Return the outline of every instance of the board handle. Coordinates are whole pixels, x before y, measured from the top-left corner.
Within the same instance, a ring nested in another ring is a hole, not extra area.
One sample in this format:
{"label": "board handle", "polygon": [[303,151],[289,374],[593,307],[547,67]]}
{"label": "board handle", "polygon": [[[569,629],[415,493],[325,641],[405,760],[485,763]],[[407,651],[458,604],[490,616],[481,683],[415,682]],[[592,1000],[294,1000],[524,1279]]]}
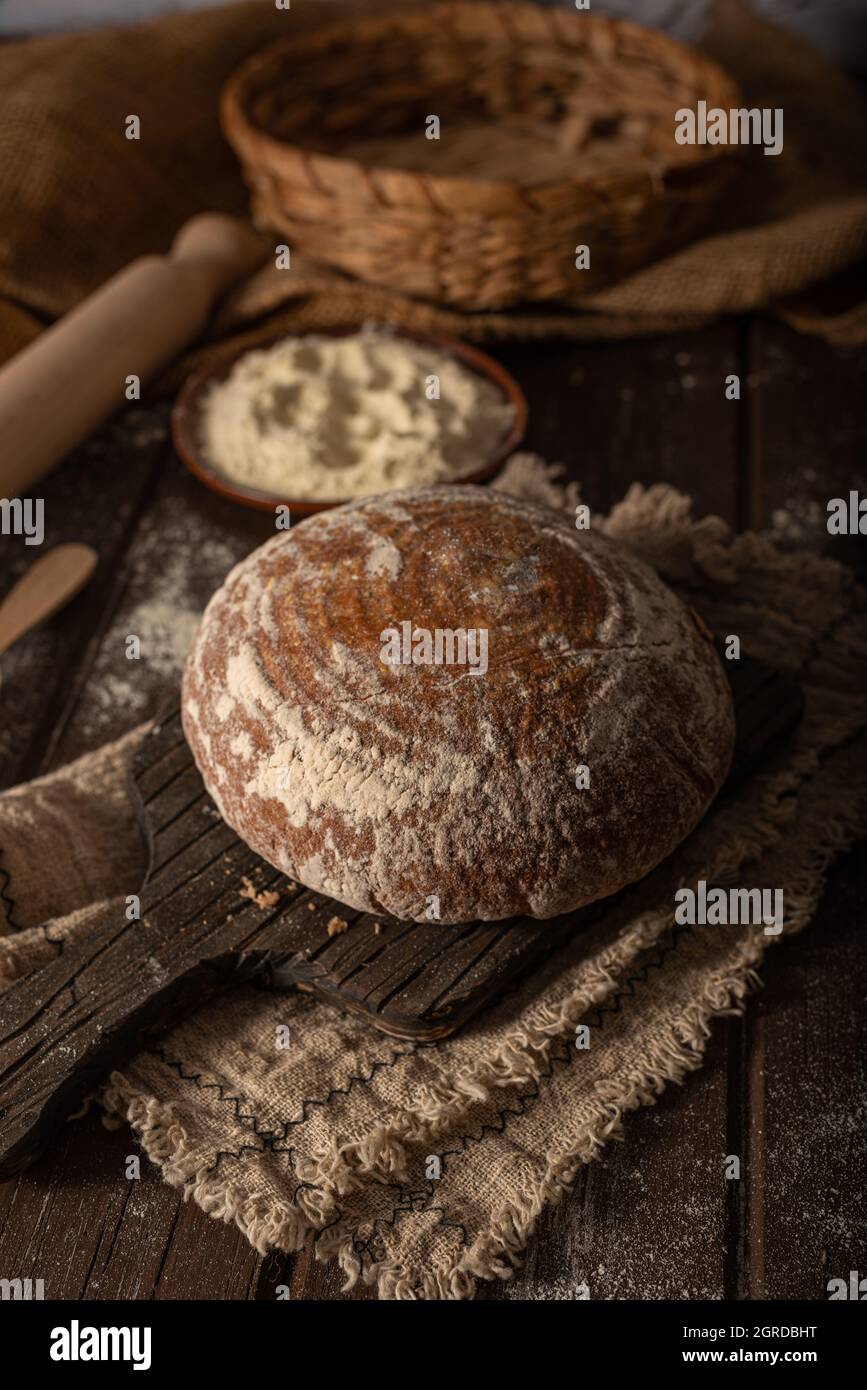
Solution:
{"label": "board handle", "polygon": [[12,498],[31,487],[126,400],[127,377],[134,374],[143,384],[202,334],[218,298],[262,264],[268,246],[249,224],[224,214],[207,212],[184,224],[167,255],[147,255],[126,267],[0,369],[0,439],[4,440],[0,469],[0,496]]}
{"label": "board handle", "polygon": [[0,995],[0,1182],[13,1176],[35,1160],[64,1121],[78,1109],[84,1099],[125,1057],[156,1039],[203,1004],[237,984],[254,981],[278,990],[289,988],[294,981],[285,969],[287,954],[281,947],[284,931],[280,915],[275,918],[247,903],[250,919],[242,929],[237,916],[218,913],[192,948],[179,939],[174,909],[131,922],[120,920],[117,904],[105,905],[82,939],[64,941],[56,958]]}

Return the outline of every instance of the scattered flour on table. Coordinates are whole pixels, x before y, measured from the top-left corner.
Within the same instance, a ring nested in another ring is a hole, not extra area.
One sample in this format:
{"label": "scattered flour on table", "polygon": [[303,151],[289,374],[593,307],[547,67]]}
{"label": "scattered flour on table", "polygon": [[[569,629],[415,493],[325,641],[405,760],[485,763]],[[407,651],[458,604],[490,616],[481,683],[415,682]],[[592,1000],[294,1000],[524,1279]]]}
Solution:
{"label": "scattered flour on table", "polygon": [[156,598],[137,607],[130,616],[128,625],[130,632],[139,636],[142,644],[142,659],[146,660],[152,670],[162,675],[169,675],[180,671],[195,634],[200,617],[199,611],[182,607],[166,599]]}
{"label": "scattered flour on table", "polygon": [[[95,741],[152,714],[179,685],[181,671],[208,598],[239,558],[239,547],[214,534],[208,522],[185,513],[161,518],[135,551],[126,592],[85,683],[78,712],[84,736]],[[127,637],[136,635],[140,642],[140,660],[130,660],[126,655]]]}
{"label": "scattered flour on table", "polygon": [[765,533],[772,542],[779,545],[817,545],[821,547],[827,539],[826,513],[815,498],[804,496],[789,499],[771,511],[770,521]]}

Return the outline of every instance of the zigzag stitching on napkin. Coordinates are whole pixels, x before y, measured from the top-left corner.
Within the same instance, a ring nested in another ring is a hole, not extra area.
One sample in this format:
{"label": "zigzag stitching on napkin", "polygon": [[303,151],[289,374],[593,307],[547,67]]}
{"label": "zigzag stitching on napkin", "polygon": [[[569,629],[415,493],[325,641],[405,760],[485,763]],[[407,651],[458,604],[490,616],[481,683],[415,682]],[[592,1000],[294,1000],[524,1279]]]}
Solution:
{"label": "zigzag stitching on napkin", "polygon": [[[182,1060],[169,1058],[164,1047],[148,1049],[148,1053],[176,1072],[181,1079],[193,1083],[200,1091],[215,1090],[218,1094],[220,1101],[230,1103],[233,1107],[235,1118],[241,1124],[249,1122],[255,1134],[264,1139],[271,1137],[278,1137],[278,1132],[272,1129],[261,1127],[255,1113],[242,1113],[241,1106],[244,1102],[244,1096],[231,1093],[221,1083],[203,1081],[201,1073],[186,1071]],[[286,1139],[287,1133],[286,1128],[280,1137]],[[243,1146],[244,1149],[259,1146]]]}
{"label": "zigzag stitching on napkin", "polygon": [[[378,1218],[369,1236],[364,1239],[352,1235],[352,1246],[360,1256],[367,1255],[371,1262],[375,1262],[378,1257],[371,1248],[381,1229],[396,1226],[399,1217],[417,1211],[441,1214],[441,1226],[460,1230],[462,1237],[460,1249],[464,1250],[469,1246],[470,1238],[462,1222],[447,1219],[449,1214],[444,1207],[435,1205],[428,1207],[427,1202],[430,1194],[426,1191],[413,1191],[408,1188],[404,1201],[395,1206],[389,1218]],[[317,1241],[324,1232],[317,1234]]]}
{"label": "zigzag stitching on napkin", "polygon": [[294,1154],[294,1147],[280,1147],[271,1142],[266,1138],[262,1145],[244,1144],[240,1145],[237,1150],[218,1149],[213,1162],[199,1174],[187,1180],[186,1186],[194,1186],[201,1176],[214,1174],[218,1169],[223,1158],[230,1158],[239,1159],[243,1153],[253,1153],[259,1155],[269,1152]]}
{"label": "zigzag stitching on napkin", "polygon": [[302,1116],[298,1119],[287,1122],[290,1127],[304,1123],[309,1118],[307,1107],[319,1107],[327,1105],[336,1095],[345,1096],[349,1094],[356,1083],[368,1084],[379,1070],[389,1069],[404,1057],[410,1055],[421,1048],[432,1044],[413,1043],[401,1051],[395,1051],[391,1058],[374,1061],[367,1075],[359,1073],[350,1077],[346,1086],[335,1087],[322,1099],[316,1098],[306,1099],[302,1104]]}
{"label": "zigzag stitching on napkin", "polygon": [[[303,1100],[301,1117],[281,1122],[283,1132],[262,1126],[254,1113],[242,1113],[241,1108],[245,1097],[229,1092],[221,1083],[203,1081],[202,1074],[185,1071],[182,1061],[167,1057],[164,1047],[149,1049],[149,1055],[153,1056],[175,1071],[182,1080],[193,1083],[198,1090],[216,1090],[220,1100],[231,1104],[238,1123],[249,1122],[255,1134],[263,1140],[263,1145],[241,1145],[238,1151],[220,1149],[214,1162],[205,1172],[215,1172],[222,1157],[239,1157],[241,1152],[273,1152],[294,1155],[295,1146],[282,1147],[276,1142],[288,1138],[289,1129],[305,1123],[309,1118],[308,1108],[326,1106],[335,1097],[349,1095],[356,1083],[368,1084],[378,1071],[391,1068],[401,1059],[423,1047],[429,1047],[431,1043],[412,1043],[408,1048],[396,1051],[388,1058],[374,1060],[367,1074],[359,1073],[352,1075],[344,1086],[333,1087],[324,1098],[313,1097]],[[312,1187],[317,1185],[304,1182],[299,1187]]]}
{"label": "zigzag stitching on napkin", "polygon": [[[429,1198],[432,1194],[428,1186],[424,1193],[414,1193],[408,1184],[393,1181],[381,1184],[384,1190],[392,1188],[399,1194],[399,1200],[389,1217],[377,1218],[369,1236],[364,1239],[352,1235],[353,1246],[361,1253],[367,1252],[372,1261],[375,1257],[368,1247],[375,1240],[378,1227],[394,1226],[398,1215],[407,1210],[401,1203],[421,1200],[424,1195]],[[484,1008],[479,1013],[480,1018],[490,1009],[519,992],[524,983],[520,978],[515,980]],[[444,1218],[442,1224],[446,1226],[456,1226],[463,1232],[465,1243],[469,1239],[462,1223],[444,1220],[447,1214],[444,1207],[430,1206],[429,1211],[440,1211]],[[330,1222],[316,1233],[316,1242],[327,1235],[342,1220],[339,1212]],[[291,1200],[294,1204],[298,1192],[302,1187],[320,1191],[324,1190],[317,1184],[305,1182],[298,1185],[294,1191]],[[437,1046],[436,1041],[419,1043],[402,1055],[407,1055],[411,1052]]]}

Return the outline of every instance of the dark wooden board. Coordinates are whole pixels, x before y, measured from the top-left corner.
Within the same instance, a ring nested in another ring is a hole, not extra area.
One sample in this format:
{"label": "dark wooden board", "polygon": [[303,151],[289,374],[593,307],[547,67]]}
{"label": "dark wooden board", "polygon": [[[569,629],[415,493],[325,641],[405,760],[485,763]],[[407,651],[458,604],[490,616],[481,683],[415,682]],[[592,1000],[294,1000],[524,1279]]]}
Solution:
{"label": "dark wooden board", "polygon": [[[354,912],[336,901],[303,889],[292,889],[291,902],[272,923],[267,938],[275,943],[266,971],[268,981],[279,988],[295,984],[312,989],[335,1004],[367,1016],[382,1032],[429,1041],[453,1032],[515,979],[548,957],[566,937],[591,928],[610,904],[598,903],[566,916],[542,922],[525,917],[509,921],[451,926],[399,922]],[[787,736],[800,716],[802,701],[797,685],[746,654],[740,661],[726,663],[737,714],[737,741],[730,774],[722,795],[730,795]],[[182,738],[178,713],[165,717],[156,740],[150,743],[136,777],[140,798],[147,809],[149,789],[157,781],[146,762],[166,744],[172,746],[174,784],[160,795],[158,816],[172,821],[164,836],[161,829],[154,867],[159,868],[160,855],[176,855],[178,845],[193,843],[212,829],[216,810],[207,798]],[[288,894],[287,882],[253,855],[242,870],[257,882]],[[233,839],[225,861],[236,875],[240,845]],[[336,917],[349,924],[346,932],[329,937],[326,924]],[[143,820],[148,833],[155,822],[148,813]]]}
{"label": "dark wooden board", "polygon": [[[259,886],[277,887],[287,905],[269,926],[268,941],[274,943],[265,972],[269,983],[279,988],[296,984],[312,989],[339,1006],[363,1014],[381,1030],[394,1036],[433,1040],[456,1030],[512,981],[548,957],[565,938],[591,928],[610,904],[603,902],[546,922],[524,917],[508,921],[451,926],[400,922],[355,912],[334,900],[290,884],[256,856],[250,856],[243,871]],[[169,856],[178,875],[187,874],[186,846],[209,841],[218,814],[207,796],[182,736],[179,713],[175,710],[161,721],[159,733],[147,743],[134,775],[138,797],[144,809],[143,822],[153,848],[149,885],[159,882],[160,864]],[[784,741],[800,717],[803,699],[796,684],[745,653],[740,661],[725,663],[735,702],[737,733],[731,772],[721,795],[728,796]],[[237,876],[238,855],[246,850],[233,836],[230,849],[223,851],[226,866]],[[335,917],[348,924],[346,931],[329,937],[328,923]],[[165,787],[162,780],[170,769],[172,781]]]}

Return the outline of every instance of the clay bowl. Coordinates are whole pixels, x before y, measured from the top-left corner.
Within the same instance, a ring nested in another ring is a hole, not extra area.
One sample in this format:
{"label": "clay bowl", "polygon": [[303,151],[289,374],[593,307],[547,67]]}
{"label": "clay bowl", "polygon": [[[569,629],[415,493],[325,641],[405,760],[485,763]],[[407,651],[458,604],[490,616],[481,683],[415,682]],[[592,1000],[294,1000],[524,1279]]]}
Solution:
{"label": "clay bowl", "polygon": [[[271,330],[191,374],[183,385],[172,410],[171,427],[174,446],[181,459],[192,474],[215,492],[247,507],[271,511],[278,505],[287,505],[293,515],[308,515],[340,504],[349,499],[339,498],[313,501],[275,495],[245,486],[221,475],[204,456],[199,425],[203,403],[211,387],[228,376],[238,359],[249,351],[270,347],[291,334]],[[516,381],[499,363],[477,348],[451,338],[406,333],[384,325],[376,325],[411,342],[435,347],[457,359],[469,369],[493,382],[514,407],[514,421],[507,434],[493,445],[488,460],[473,473],[452,481],[458,483],[479,483],[491,477],[523,438],[527,421],[527,401]],[[317,336],[344,336],[359,331],[361,325],[355,324],[317,331]]]}

